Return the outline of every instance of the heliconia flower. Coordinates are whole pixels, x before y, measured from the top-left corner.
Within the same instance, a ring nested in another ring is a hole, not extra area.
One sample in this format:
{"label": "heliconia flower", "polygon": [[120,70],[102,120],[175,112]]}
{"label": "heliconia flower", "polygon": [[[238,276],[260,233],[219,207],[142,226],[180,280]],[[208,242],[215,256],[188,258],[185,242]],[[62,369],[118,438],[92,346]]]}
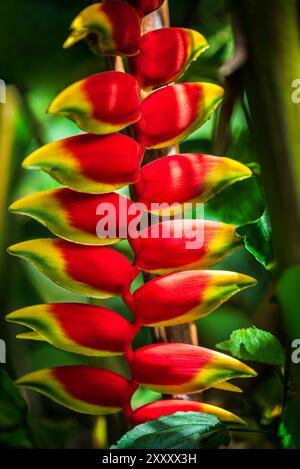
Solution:
{"label": "heliconia flower", "polygon": [[186,154],[172,155],[161,158],[150,163],[141,168],[141,176],[138,182],[134,186],[134,190],[137,201],[146,205],[150,212],[161,214],[168,214],[173,210],[176,214],[176,209],[168,208],[159,208],[156,210],[151,207],[151,204],[161,204],[166,203],[170,205],[175,204],[181,209],[181,205],[187,203],[205,203],[212,197],[226,187],[237,181],[250,177],[252,173],[248,167],[239,162],[229,158],[202,154]]}
{"label": "heliconia flower", "polygon": [[132,281],[133,269],[128,259],[117,251],[111,248],[103,246],[87,246],[71,243],[64,240],[53,238],[47,238],[43,239],[36,239],[19,243],[8,248],[9,253],[26,260],[30,262],[34,265],[45,275],[56,283],[72,291],[75,291],[92,297],[105,298],[121,295],[128,289]]}
{"label": "heliconia flower", "polygon": [[201,270],[199,271],[185,271],[158,277],[146,283],[134,292],[134,300],[136,316],[141,324],[151,326],[167,326],[180,324],[193,321],[209,314],[236,293],[256,283],[255,279],[246,275],[233,272],[210,270]]}
{"label": "heliconia flower", "polygon": [[147,33],[142,37],[139,54],[129,59],[129,71],[139,82],[144,89],[151,89],[155,87],[175,81],[183,75],[193,60],[196,60],[197,57],[208,48],[207,40],[198,32],[190,29],[182,28],[161,28]]}
{"label": "heliconia flower", "polygon": [[189,394],[196,393],[232,378],[256,376],[256,372],[245,364],[236,359],[218,352],[201,347],[178,343],[166,343],[147,346],[135,351],[131,365],[134,378],[138,383],[155,391],[165,394]]}
{"label": "heliconia flower", "polygon": [[136,256],[135,263],[138,268],[144,271],[157,274],[165,274],[182,270],[190,270],[201,269],[209,267],[220,261],[223,257],[242,245],[242,240],[236,234],[236,227],[228,224],[206,220],[177,219],[170,220],[144,228],[138,236],[129,240]]}
{"label": "heliconia flower", "polygon": [[143,155],[143,148],[131,138],[121,134],[116,134],[104,136],[100,136],[89,134],[82,134],[56,141],[43,146],[35,151],[26,158],[23,163],[23,168],[42,169],[60,183],[76,191],[88,193],[104,193],[111,192],[119,188],[137,181],[140,175],[140,166]]}
{"label": "heliconia flower", "polygon": [[[7,321],[24,325],[32,329],[41,339],[46,341],[58,348],[75,353],[91,356],[103,356],[118,355],[124,353],[126,346],[130,340],[131,327],[129,322],[124,318],[115,312],[104,307],[75,303],[54,303],[31,306],[12,312],[6,316]],[[23,338],[27,338],[32,339],[28,332]],[[33,339],[38,340],[34,336]]]}
{"label": "heliconia flower", "polygon": [[134,204],[132,201],[116,193],[98,195],[81,193],[75,192],[67,188],[60,188],[35,193],[19,200],[13,203],[10,207],[11,212],[27,215],[35,219],[47,227],[51,232],[64,239],[78,243],[84,244],[97,245],[114,244],[123,239],[127,238],[128,225],[130,221],[137,218],[134,210],[130,214],[130,209]]}
{"label": "heliconia flower", "polygon": [[141,117],[135,126],[135,130],[138,141],[146,148],[161,148],[173,145],[185,139],[207,121],[220,102],[224,92],[223,88],[215,84],[194,82],[196,83],[183,83],[164,87],[150,94],[141,104]]}
{"label": "heliconia flower", "polygon": [[85,413],[93,415],[102,415],[115,413],[121,411],[128,398],[129,382],[123,377],[110,371],[98,368],[86,366],[65,366],[41,370],[30,373],[18,379],[16,384],[39,392],[66,407],[81,413]]}
{"label": "heliconia flower", "polygon": [[135,9],[127,3],[123,1],[96,3],[85,8],[73,21],[71,25],[71,32],[64,44],[64,48],[68,48],[82,39],[87,39],[90,44],[91,49],[102,55],[133,55],[139,52],[139,44],[141,36],[141,20]]}
{"label": "heliconia flower", "polygon": [[63,90],[52,102],[48,110],[49,114],[65,116],[72,120],[83,130],[91,133],[104,135],[117,132],[122,129],[137,121],[140,117],[139,89],[138,82],[130,75],[124,72],[112,71],[106,71],[108,72],[98,73],[75,83]]}
{"label": "heliconia flower", "polygon": [[228,423],[245,425],[247,423],[236,415],[226,410],[216,406],[196,401],[177,399],[168,399],[164,400],[161,400],[147,404],[135,410],[133,414],[132,421],[135,426],[158,418],[178,412],[200,412],[215,415],[220,421]]}
{"label": "heliconia flower", "polygon": [[135,7],[136,9],[142,17],[147,15],[153,11],[159,8],[164,2],[164,0],[124,0],[126,1]]}

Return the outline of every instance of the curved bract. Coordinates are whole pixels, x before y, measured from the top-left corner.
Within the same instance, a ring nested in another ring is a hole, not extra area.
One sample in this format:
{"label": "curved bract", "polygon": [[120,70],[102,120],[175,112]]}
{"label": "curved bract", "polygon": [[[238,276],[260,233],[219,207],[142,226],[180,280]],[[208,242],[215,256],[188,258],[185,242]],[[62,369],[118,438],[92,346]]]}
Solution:
{"label": "curved bract", "polygon": [[176,219],[162,222],[148,227],[140,232],[139,236],[129,240],[136,257],[135,263],[138,268],[144,271],[157,274],[165,274],[182,270],[190,270],[201,269],[209,267],[220,261],[225,256],[242,245],[242,240],[236,234],[236,227],[225,223],[202,220],[180,219]]}
{"label": "curved bract", "polygon": [[121,295],[128,289],[132,279],[132,266],[127,258],[112,248],[101,246],[87,246],[70,243],[60,239],[50,238],[27,241],[12,246],[8,249],[9,253],[26,260],[33,264],[45,275],[56,283],[72,291],[76,291],[82,294],[98,298],[106,298]]}
{"label": "curved bract", "polygon": [[165,326],[176,325],[196,320],[209,314],[235,294],[244,289],[254,285],[256,283],[255,279],[246,275],[233,272],[210,270],[201,270],[199,271],[193,271],[179,272],[172,274],[158,277],[146,283],[134,292],[134,298],[137,318],[143,325],[154,326]]}
{"label": "curved bract", "polygon": [[82,39],[87,39],[92,50],[101,55],[120,55],[129,56],[138,53],[141,34],[141,23],[140,18],[135,9],[128,4],[122,1],[117,1],[111,2],[107,1],[102,3],[96,3],[85,8],[73,21],[71,25],[71,32],[64,44],[64,48],[68,48]]}
{"label": "curved bract", "polygon": [[128,236],[128,227],[131,221],[137,218],[133,208],[134,204],[132,201],[116,193],[97,195],[78,193],[66,188],[57,189],[40,192],[26,197],[15,202],[10,206],[10,211],[32,217],[47,227],[53,233],[62,238],[73,242],[90,245],[105,245],[114,244]]}
{"label": "curved bract", "polygon": [[149,90],[155,87],[160,86],[175,81],[185,73],[192,61],[196,60],[198,56],[208,48],[208,44],[205,38],[199,33],[190,29],[182,28],[162,28],[147,33],[142,37],[139,54],[129,59],[129,70],[132,74],[139,82],[142,88]]}
{"label": "curved bract", "polygon": [[53,142],[43,146],[36,150],[24,160],[23,167],[27,169],[39,169],[44,171],[60,183],[76,191],[87,193],[105,193],[112,192],[126,185],[136,182],[140,176],[140,166],[144,151],[142,147],[131,138],[121,134],[115,134],[103,136],[88,134],[82,134]]}
{"label": "curved bract", "polygon": [[147,421],[155,419],[178,412],[201,412],[214,415],[221,421],[228,423],[244,425],[246,424],[243,420],[236,415],[226,410],[216,406],[201,402],[188,400],[176,399],[165,399],[167,400],[156,401],[139,408],[134,411],[132,420],[135,425],[141,424]]}
{"label": "curved bract", "polygon": [[37,391],[49,397],[55,401],[77,412],[95,415],[104,415],[118,412],[122,409],[126,402],[129,389],[129,382],[121,376],[108,370],[85,366],[65,366],[41,370],[30,373],[18,379],[16,383],[21,386]]}
{"label": "curved bract", "polygon": [[73,84],[61,92],[52,102],[47,113],[54,115],[62,115],[74,121],[82,130],[96,134],[104,135],[119,131],[136,122],[140,117],[139,89],[137,81],[130,75],[124,72],[108,71],[109,72],[98,73]]}
{"label": "curved bract", "polygon": [[[9,314],[6,318],[9,322],[21,324],[30,328],[40,337],[56,347],[65,350],[75,353],[91,356],[106,356],[123,354],[130,339],[131,327],[129,322],[117,313],[106,308],[92,305],[75,303],[51,303],[32,306],[15,311]],[[28,340],[33,336],[27,335]]]}
{"label": "curved bract", "polygon": [[252,369],[238,360],[218,352],[201,347],[183,344],[168,344],[166,343],[147,346],[137,350],[134,354],[132,364],[133,374],[135,379],[138,383],[155,391],[167,394],[192,394],[214,386],[214,385],[233,378],[256,376],[256,372]]}
{"label": "curved bract", "polygon": [[[167,156],[154,161],[142,167],[139,181],[134,185],[134,189],[137,201],[145,204],[150,212],[164,215],[181,211],[183,204],[205,203],[222,190],[233,183],[251,176],[252,172],[248,167],[239,162],[229,158],[202,154],[191,153]],[[172,207],[164,207],[164,204],[174,205]],[[156,209],[153,204],[158,204],[161,206]]]}
{"label": "curved bract", "polygon": [[222,99],[224,91],[219,85],[208,83],[198,83],[183,83],[165,87],[151,93],[141,104],[141,117],[135,126],[136,135],[139,142],[146,148],[161,148],[173,145],[183,140],[200,127],[210,118],[213,112],[220,103]]}

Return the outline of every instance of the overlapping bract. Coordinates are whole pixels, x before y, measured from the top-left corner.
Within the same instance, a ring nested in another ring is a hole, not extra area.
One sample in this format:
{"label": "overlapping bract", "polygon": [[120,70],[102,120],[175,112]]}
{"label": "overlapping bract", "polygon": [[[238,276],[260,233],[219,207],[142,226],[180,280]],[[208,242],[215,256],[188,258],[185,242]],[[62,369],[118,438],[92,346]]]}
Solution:
{"label": "overlapping bract", "polygon": [[198,271],[189,271],[176,273],[158,277],[146,283],[134,292],[134,302],[136,310],[136,315],[141,324],[153,326],[167,326],[180,324],[198,319],[209,314],[236,293],[256,283],[255,279],[249,276],[232,272],[212,270],[207,271],[202,270]]}
{"label": "overlapping bract", "polygon": [[139,87],[137,81],[130,75],[124,72],[112,71],[98,73],[73,84],[61,92],[52,102],[48,110],[49,113],[55,115],[63,115],[74,121],[82,130],[96,134],[104,135],[119,131],[138,121],[140,117]]}
{"label": "overlapping bract", "polygon": [[111,248],[103,246],[92,246],[76,245],[61,239],[51,238],[44,238],[27,241],[14,245],[9,248],[9,253],[31,262],[45,275],[53,281],[69,290],[76,291],[82,294],[98,298],[107,298],[122,295],[128,288],[133,279],[133,271],[132,266],[127,258],[115,250]]}
{"label": "overlapping bract", "polygon": [[224,256],[241,246],[241,238],[237,238],[235,226],[223,223],[204,220],[180,219],[176,219],[159,223],[146,228],[140,232],[139,236],[129,240],[134,251],[136,258],[135,262],[137,267],[144,271],[157,274],[165,274],[182,270],[190,270],[210,267],[221,260]]}
{"label": "overlapping bract", "polygon": [[93,415],[102,415],[115,413],[121,411],[128,399],[129,383],[124,377],[110,371],[93,367],[83,366],[64,366],[54,368],[46,369],[30,373],[17,380],[17,384],[39,392],[49,397],[55,401],[69,408],[81,413],[85,413]]}
{"label": "overlapping bract", "polygon": [[256,376],[256,372],[245,364],[231,357],[218,352],[201,347],[190,345],[174,343],[165,343],[147,346],[139,349],[134,353],[134,357],[132,363],[132,367],[134,379],[140,384],[145,386],[155,391],[167,394],[192,394],[204,390],[217,384],[232,378]]}
{"label": "overlapping bract", "polygon": [[114,244],[123,239],[127,238],[128,232],[128,227],[131,221],[137,218],[135,211],[130,209],[135,205],[132,201],[116,193],[100,195],[94,195],[75,192],[66,188],[49,190],[33,194],[15,202],[10,207],[10,211],[30,216],[45,225],[51,232],[64,239],[78,243],[90,245],[105,245]]}
{"label": "overlapping bract", "polygon": [[178,412],[202,412],[215,415],[220,419],[218,420],[228,423],[245,425],[245,422],[236,415],[226,410],[216,406],[201,402],[188,400],[172,399],[168,399],[164,400],[161,400],[147,404],[135,410],[133,414],[132,421],[136,426],[145,422]]}
{"label": "overlapping bract", "polygon": [[85,8],[73,21],[71,25],[71,32],[64,44],[64,48],[68,48],[77,42],[86,38],[92,50],[101,55],[121,55],[128,56],[136,54],[139,50],[139,46],[141,35],[141,20],[135,9],[128,4],[122,1],[117,1],[111,2],[107,1],[102,3],[96,3]]}
{"label": "overlapping bract", "polygon": [[183,83],[165,87],[151,93],[141,104],[141,117],[135,126],[136,135],[139,142],[146,148],[161,148],[176,144],[187,137],[209,119],[216,108],[220,103],[223,96],[224,90],[219,85],[208,83],[200,83]]}
{"label": "overlapping bract", "polygon": [[[168,214],[181,210],[181,205],[191,203],[205,203],[216,194],[229,185],[237,181],[250,177],[252,173],[248,167],[235,160],[229,158],[223,157],[222,158],[210,155],[190,153],[192,154],[186,154],[172,155],[161,158],[150,163],[141,168],[141,176],[138,182],[134,185],[134,189],[137,201],[145,204],[150,212],[161,214]],[[177,204],[178,208],[163,208],[163,204]],[[151,204],[160,204],[161,208],[155,209]]]}
{"label": "overlapping bract", "polygon": [[142,147],[131,138],[121,134],[115,134],[103,136],[88,134],[83,134],[57,141],[43,146],[35,151],[26,158],[23,163],[24,168],[43,170],[59,182],[76,191],[88,193],[106,193],[135,182],[140,178],[140,166],[144,152]]}
{"label": "overlapping bract", "polygon": [[[24,325],[32,329],[41,339],[46,341],[58,348],[72,352],[90,356],[106,356],[123,354],[131,338],[131,327],[129,322],[124,318],[115,312],[106,308],[92,305],[75,303],[53,303],[51,304],[42,304],[21,309],[9,314],[6,318],[8,321]],[[23,334],[20,338],[27,338]],[[28,339],[33,336],[27,335]]]}
{"label": "overlapping bract", "polygon": [[152,31],[143,36],[140,45],[140,53],[129,59],[129,71],[139,82],[144,89],[150,89],[175,81],[183,75],[191,63],[195,59],[208,48],[207,40],[199,33],[190,29],[180,28],[164,28]]}

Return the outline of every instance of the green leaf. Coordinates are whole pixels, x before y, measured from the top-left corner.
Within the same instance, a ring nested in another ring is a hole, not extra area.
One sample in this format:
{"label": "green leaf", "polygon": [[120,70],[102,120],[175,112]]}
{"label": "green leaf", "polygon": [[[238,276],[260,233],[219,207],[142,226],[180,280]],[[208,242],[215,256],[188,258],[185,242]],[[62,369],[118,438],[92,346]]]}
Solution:
{"label": "green leaf", "polygon": [[26,420],[27,416],[27,406],[18,389],[12,381],[4,368],[0,367],[0,447],[11,448],[33,448],[33,443],[28,432],[28,425]]}
{"label": "green leaf", "polygon": [[239,226],[254,222],[262,216],[265,208],[265,202],[262,190],[255,176],[244,180],[239,181],[225,189],[208,202],[205,206],[205,218],[208,218]]}
{"label": "green leaf", "polygon": [[252,327],[245,329],[238,329],[232,333],[229,340],[220,343],[216,345],[217,348],[230,353],[235,357],[245,360],[255,361],[272,365],[282,366],[285,360],[284,351],[280,343],[276,337],[270,333],[252,326]]}
{"label": "green leaf", "polygon": [[279,427],[279,435],[282,440],[282,444],[283,448],[288,449],[300,449],[300,424],[299,426],[300,418],[300,414],[299,407],[295,401],[289,401],[285,407],[282,416],[282,421]]}
{"label": "green leaf", "polygon": [[8,430],[16,427],[25,419],[27,412],[27,406],[18,389],[9,377],[6,371],[1,367],[0,370],[0,431]]}
{"label": "green leaf", "polygon": [[271,227],[269,218],[266,212],[258,220],[252,223],[241,226],[236,231],[238,236],[244,238],[244,243],[247,250],[256,258],[258,262],[262,264],[265,268],[270,269],[272,268],[274,264],[272,248],[271,237]]}
{"label": "green leaf", "polygon": [[216,448],[223,444],[228,444],[229,440],[229,434],[226,426],[219,421],[215,416],[204,413],[192,412],[177,412],[177,413],[147,422],[138,426],[126,433],[112,449],[179,449]]}

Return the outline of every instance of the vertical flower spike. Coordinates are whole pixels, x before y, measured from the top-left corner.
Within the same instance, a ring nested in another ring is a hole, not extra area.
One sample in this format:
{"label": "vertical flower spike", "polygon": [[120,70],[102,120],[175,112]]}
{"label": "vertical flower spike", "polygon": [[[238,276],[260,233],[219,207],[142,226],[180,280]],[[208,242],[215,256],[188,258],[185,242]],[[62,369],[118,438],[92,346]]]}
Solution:
{"label": "vertical flower spike", "polygon": [[89,6],[82,11],[74,20],[71,25],[71,32],[64,44],[64,48],[68,48],[82,39],[87,39],[92,50],[102,55],[115,55],[128,56],[138,53],[141,34],[141,20],[135,9],[123,1],[115,1],[113,2],[97,3]]}
{"label": "vertical flower spike", "polygon": [[117,374],[107,370],[85,366],[64,366],[55,368],[46,369],[27,374],[16,381],[18,385],[37,391],[66,407],[81,413],[85,413],[93,415],[102,415],[115,413],[121,410],[128,399],[129,383],[125,378]]}
{"label": "vertical flower spike", "polygon": [[168,208],[152,209],[151,204],[159,204],[168,203],[169,205],[178,204],[180,210],[182,210],[181,205],[187,203],[205,203],[212,197],[226,187],[237,181],[250,177],[252,173],[248,167],[239,162],[229,158],[212,156],[203,154],[182,154],[178,155],[170,155],[154,161],[141,168],[141,179],[133,186],[137,201],[146,205],[149,211],[159,214],[168,214],[172,211]]}
{"label": "vertical flower spike", "polygon": [[101,298],[107,298],[120,295],[128,289],[132,280],[133,270],[129,260],[123,255],[111,248],[100,246],[86,246],[74,244],[60,239],[50,238],[26,241],[12,246],[8,249],[9,253],[33,263],[42,273],[56,283],[72,291],[75,291],[92,297]]}
{"label": "vertical flower spike", "polygon": [[136,134],[139,141],[146,148],[161,148],[173,145],[185,139],[207,121],[222,99],[224,91],[220,86],[209,83],[182,83],[162,88],[152,93],[142,102],[141,109],[142,116],[135,126]]}
{"label": "vertical flower spike", "polygon": [[245,425],[246,423],[240,418],[234,414],[224,409],[208,404],[189,400],[172,399],[168,400],[161,400],[147,404],[135,410],[133,416],[133,424],[138,425],[147,422],[147,421],[159,418],[163,416],[170,415],[176,412],[200,412],[214,415],[221,421],[228,423]]}
{"label": "vertical flower spike", "polygon": [[131,327],[129,322],[124,318],[115,312],[105,308],[86,304],[72,303],[53,303],[31,306],[11,313],[5,318],[10,322],[21,324],[33,329],[40,337],[56,347],[75,353],[91,356],[103,356],[118,355],[124,353],[125,348],[130,340],[130,335]]}
{"label": "vertical flower spike", "polygon": [[174,219],[150,226],[142,230],[137,238],[130,239],[130,243],[135,253],[136,258],[135,262],[138,268],[144,271],[157,274],[164,274],[182,270],[186,270],[201,269],[209,267],[220,261],[223,257],[242,245],[242,240],[236,234],[236,227],[228,224],[204,220]]}
{"label": "vertical flower spike", "polygon": [[64,90],[56,97],[49,107],[48,112],[54,115],[62,115],[67,117],[72,120],[83,130],[91,133],[104,135],[116,132],[136,122],[140,117],[139,90],[137,81],[130,75],[124,72],[112,71],[99,73],[75,83]]}
{"label": "vertical flower spike", "polygon": [[134,6],[139,13],[142,17],[145,16],[149,14],[153,11],[159,8],[164,2],[164,0],[125,0],[129,3]]}
{"label": "vertical flower spike", "polygon": [[256,376],[256,372],[252,369],[238,360],[215,351],[200,347],[191,345],[175,343],[165,343],[152,345],[139,349],[134,353],[134,357],[132,363],[132,367],[134,378],[137,382],[155,391],[166,394],[190,394],[198,392],[232,378]]}
{"label": "vertical flower spike", "polygon": [[138,180],[140,175],[140,166],[143,155],[143,148],[131,138],[121,134],[102,136],[87,134],[82,134],[53,142],[43,146],[35,151],[24,160],[23,164],[24,168],[43,170],[60,183],[76,191],[88,193],[105,193],[114,191],[128,184],[132,184]]}
{"label": "vertical flower spike", "polygon": [[236,293],[256,283],[255,279],[246,275],[233,272],[211,270],[207,271],[202,270],[200,271],[192,271],[180,272],[156,278],[146,283],[134,292],[134,297],[136,316],[141,324],[151,326],[167,326],[180,324],[198,319],[209,314]]}
{"label": "vertical flower spike", "polygon": [[132,201],[116,193],[100,195],[95,195],[79,193],[66,188],[60,188],[36,193],[28,196],[13,203],[10,207],[11,212],[27,215],[35,219],[47,227],[51,232],[64,239],[78,243],[84,244],[97,245],[114,244],[127,237],[128,225],[132,219],[137,217],[132,209],[133,215],[129,215],[130,211],[134,205]]}
{"label": "vertical flower spike", "polygon": [[169,83],[176,80],[182,76],[188,68],[192,61],[197,59],[198,56],[208,48],[207,40],[199,33],[190,29],[180,28],[163,28],[148,32],[143,36],[140,45],[140,53],[134,57],[129,59],[129,69],[144,89],[149,89]]}

